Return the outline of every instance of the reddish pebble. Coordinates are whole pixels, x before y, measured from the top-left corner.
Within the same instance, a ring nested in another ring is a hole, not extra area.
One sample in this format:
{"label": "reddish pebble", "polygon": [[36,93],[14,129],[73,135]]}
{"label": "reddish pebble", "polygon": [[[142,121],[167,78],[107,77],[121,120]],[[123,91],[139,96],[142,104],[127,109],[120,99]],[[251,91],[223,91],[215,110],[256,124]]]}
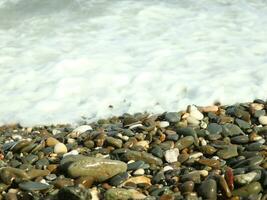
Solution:
{"label": "reddish pebble", "polygon": [[231,191],[234,189],[234,177],[232,169],[228,167],[225,174],[225,178],[229,188]]}

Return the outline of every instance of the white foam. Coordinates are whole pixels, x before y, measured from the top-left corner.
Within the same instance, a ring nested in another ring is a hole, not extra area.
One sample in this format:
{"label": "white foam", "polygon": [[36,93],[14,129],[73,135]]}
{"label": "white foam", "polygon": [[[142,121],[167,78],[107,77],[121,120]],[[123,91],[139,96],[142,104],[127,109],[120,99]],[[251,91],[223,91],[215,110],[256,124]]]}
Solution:
{"label": "white foam", "polygon": [[116,0],[112,1],[106,0],[64,0],[50,1],[32,0],[31,2],[22,0],[1,0],[0,8],[0,124],[19,122],[25,125],[31,125],[57,123],[72,123],[85,116],[92,120],[113,115],[147,111],[156,113],[166,111],[175,111],[185,108],[186,104],[208,105],[217,100],[227,104],[267,97],[267,28],[267,2],[263,0],[256,1],[234,0],[198,0],[165,1],[159,0]]}

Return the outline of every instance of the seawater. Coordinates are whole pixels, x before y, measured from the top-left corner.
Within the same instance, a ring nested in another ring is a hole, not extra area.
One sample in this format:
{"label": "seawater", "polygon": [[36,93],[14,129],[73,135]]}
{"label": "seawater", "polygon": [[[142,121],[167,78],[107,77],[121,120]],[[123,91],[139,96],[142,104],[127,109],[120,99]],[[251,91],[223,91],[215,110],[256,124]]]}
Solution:
{"label": "seawater", "polygon": [[18,122],[24,125],[33,125],[57,123],[73,123],[85,116],[92,120],[124,113],[147,112],[157,113],[182,109],[188,104],[207,105],[217,101],[227,104],[267,97],[267,8],[267,1],[263,0],[252,1],[246,0],[114,0],[58,0],[54,1],[32,0],[0,0],[0,124],[14,123]]}

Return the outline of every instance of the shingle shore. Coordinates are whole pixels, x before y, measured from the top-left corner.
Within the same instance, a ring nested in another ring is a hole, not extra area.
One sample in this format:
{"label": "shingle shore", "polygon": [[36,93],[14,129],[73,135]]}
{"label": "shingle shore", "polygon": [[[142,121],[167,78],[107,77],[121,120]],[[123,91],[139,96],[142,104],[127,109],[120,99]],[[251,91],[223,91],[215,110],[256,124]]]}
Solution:
{"label": "shingle shore", "polygon": [[74,127],[67,125],[44,126],[29,128],[18,125],[0,126],[0,199],[14,200],[18,199],[85,200],[96,199],[119,200],[132,199],[159,200],[204,200],[229,199],[234,200],[243,199],[256,200],[267,199],[267,118],[266,113],[267,105],[265,101],[257,99],[253,102],[236,104],[229,106],[214,105],[205,107],[189,106],[185,111],[175,112],[168,112],[158,115],[154,115],[146,113],[128,114]]}

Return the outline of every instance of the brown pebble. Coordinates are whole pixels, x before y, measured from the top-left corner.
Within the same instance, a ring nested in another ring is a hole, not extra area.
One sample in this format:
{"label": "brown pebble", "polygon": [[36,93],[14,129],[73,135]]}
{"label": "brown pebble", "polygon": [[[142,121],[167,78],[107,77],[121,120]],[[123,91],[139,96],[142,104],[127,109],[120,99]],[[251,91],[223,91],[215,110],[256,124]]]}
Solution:
{"label": "brown pebble", "polygon": [[47,144],[45,145],[49,147],[53,147],[57,144],[60,143],[57,139],[52,137],[48,137],[46,140],[45,144]]}
{"label": "brown pebble", "polygon": [[103,188],[107,190],[113,187],[107,183],[103,183],[102,185],[102,189]]}
{"label": "brown pebble", "polygon": [[54,184],[55,187],[59,189],[64,187],[73,186],[74,186],[74,182],[73,179],[63,178],[59,178],[61,179],[57,179]]}
{"label": "brown pebble", "polygon": [[47,167],[47,168],[50,172],[51,173],[55,173],[56,172],[58,168],[58,164],[49,164]]}
{"label": "brown pebble", "polygon": [[206,159],[199,159],[197,162],[204,165],[217,169],[220,167],[220,162],[218,160]]}
{"label": "brown pebble", "polygon": [[160,200],[175,200],[175,197],[173,195],[167,194],[163,194],[160,198]]}

